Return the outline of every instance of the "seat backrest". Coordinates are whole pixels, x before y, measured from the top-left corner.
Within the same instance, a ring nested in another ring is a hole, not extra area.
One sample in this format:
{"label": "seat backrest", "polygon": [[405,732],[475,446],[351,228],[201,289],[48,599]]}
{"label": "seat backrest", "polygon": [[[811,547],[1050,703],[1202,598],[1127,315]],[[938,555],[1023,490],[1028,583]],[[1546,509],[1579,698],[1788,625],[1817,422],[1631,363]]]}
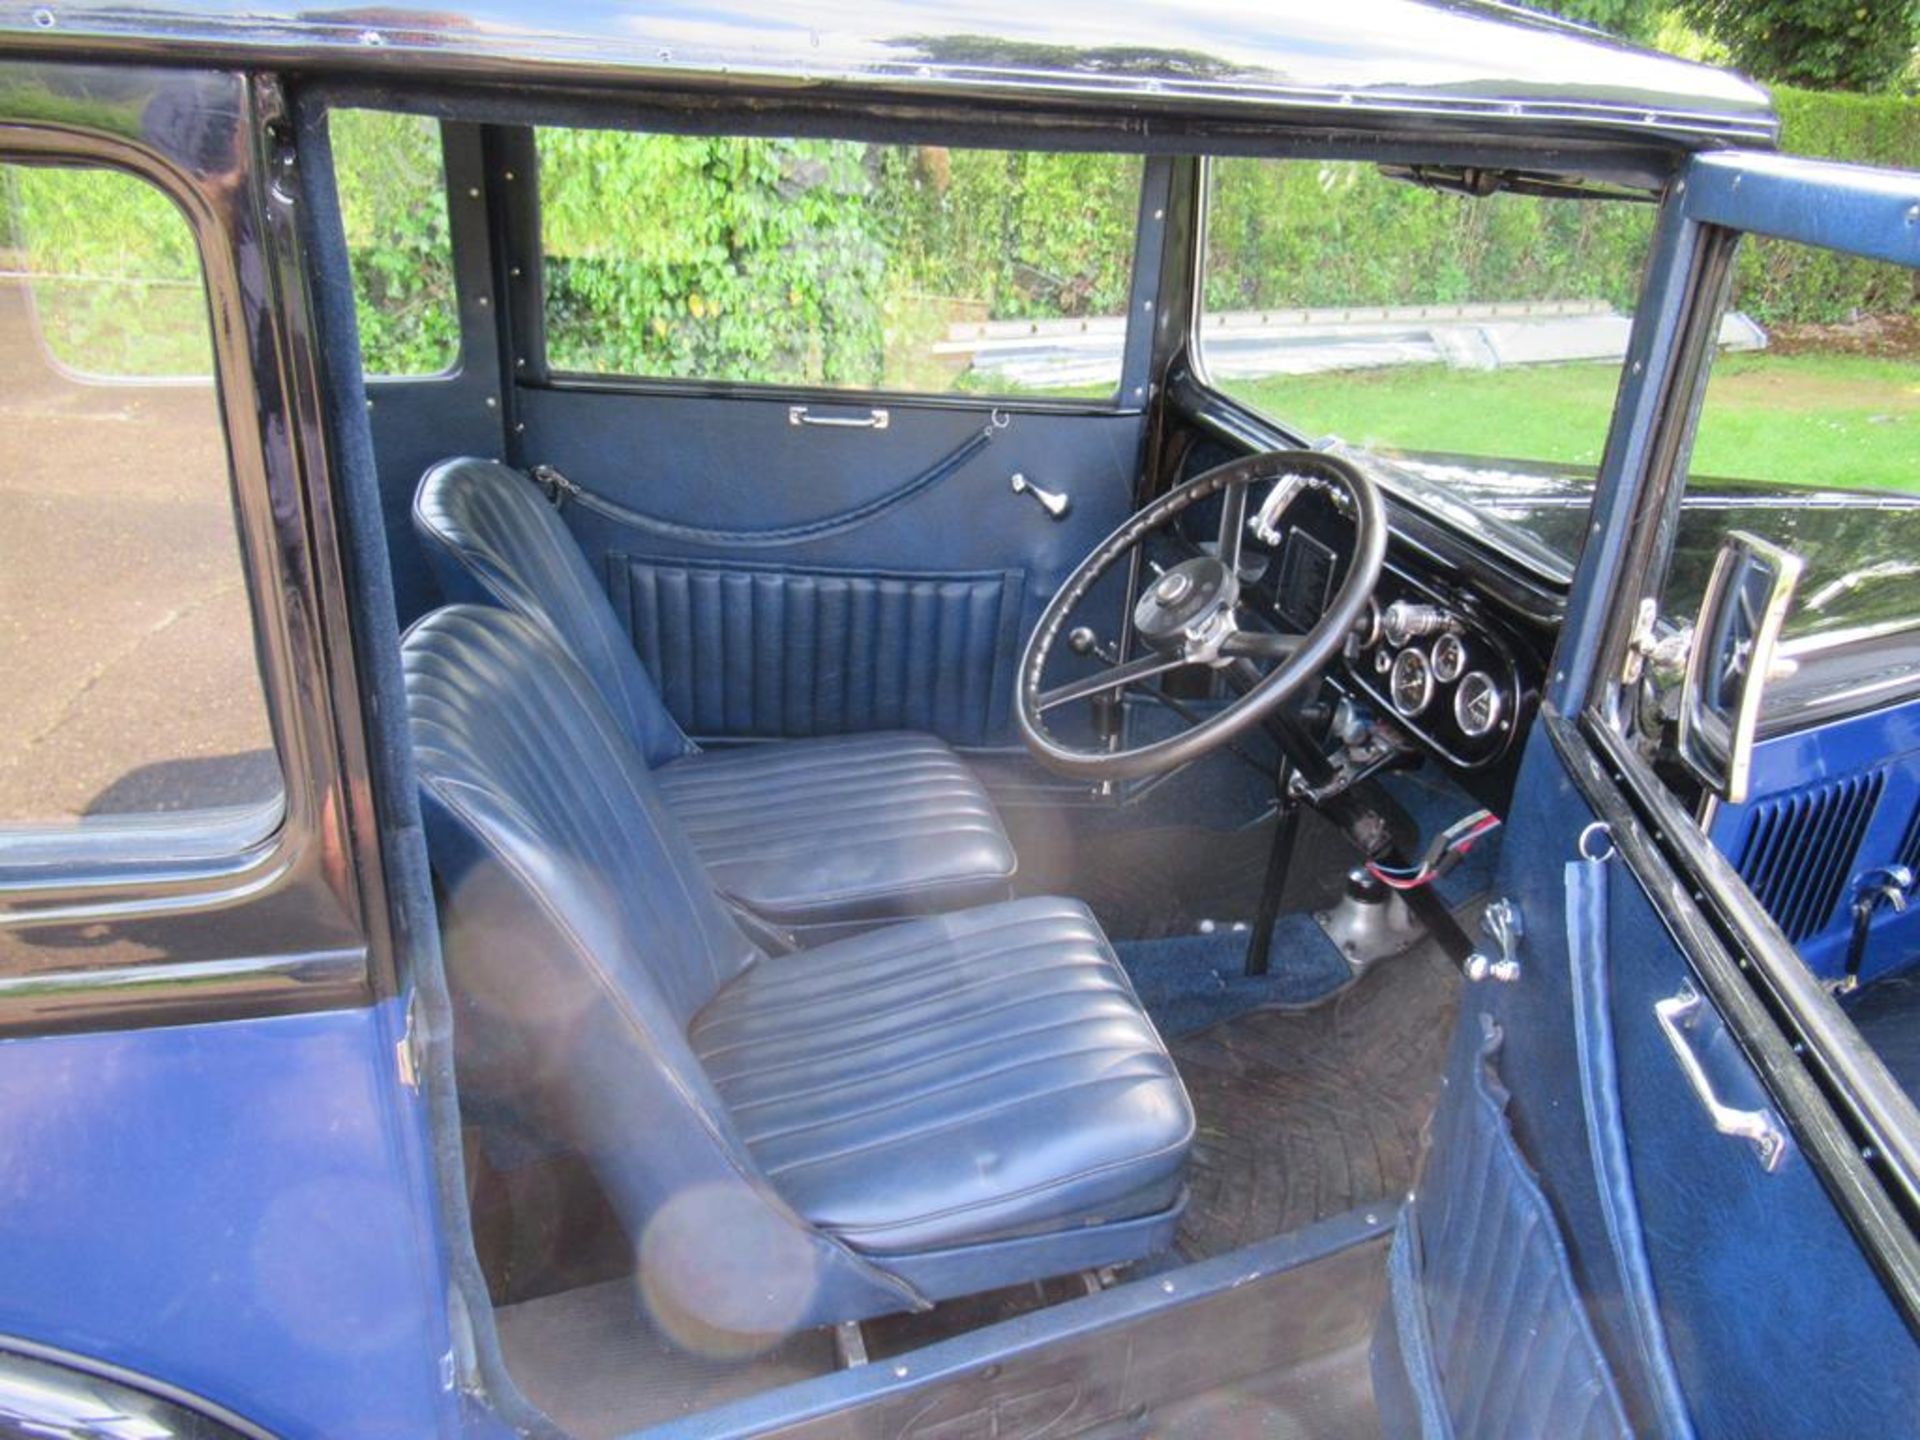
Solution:
{"label": "seat backrest", "polygon": [[559,1126],[588,1159],[638,1251],[654,1256],[644,1280],[660,1320],[749,1332],[763,1325],[769,1274],[801,1286],[781,1323],[800,1324],[902,1306],[900,1286],[798,1217],[760,1173],[686,1038],[688,1022],[720,987],[763,958],[730,917],[677,821],[663,807],[647,765],[587,674],[544,627],[500,608],[460,605],[423,617],[402,641],[408,712],[431,859],[442,897],[443,942],[464,1079],[471,1061],[484,1067],[496,1097],[505,1078],[524,1113]]}
{"label": "seat backrest", "polygon": [[439,462],[425,473],[416,492],[412,518],[448,602],[499,605],[548,626],[589,675],[650,765],[658,765],[694,749],[666,708],[577,543],[557,511],[525,475],[497,461],[466,457]]}

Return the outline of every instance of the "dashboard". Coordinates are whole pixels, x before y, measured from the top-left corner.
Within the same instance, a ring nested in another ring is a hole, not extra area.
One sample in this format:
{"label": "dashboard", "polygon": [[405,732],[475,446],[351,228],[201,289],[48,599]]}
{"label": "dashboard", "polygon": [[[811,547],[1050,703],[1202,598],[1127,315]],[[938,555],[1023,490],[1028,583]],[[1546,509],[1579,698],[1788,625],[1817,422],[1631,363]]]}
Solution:
{"label": "dashboard", "polygon": [[[1376,593],[1327,679],[1337,692],[1450,767],[1491,798],[1507,789],[1555,636],[1538,616],[1501,604],[1471,578],[1471,556],[1445,557],[1419,546],[1396,529]],[[1303,498],[1288,513],[1283,539],[1270,551],[1247,538],[1245,548],[1255,552],[1245,594],[1276,628],[1299,634],[1323,615],[1346,568],[1352,527],[1331,505]]]}

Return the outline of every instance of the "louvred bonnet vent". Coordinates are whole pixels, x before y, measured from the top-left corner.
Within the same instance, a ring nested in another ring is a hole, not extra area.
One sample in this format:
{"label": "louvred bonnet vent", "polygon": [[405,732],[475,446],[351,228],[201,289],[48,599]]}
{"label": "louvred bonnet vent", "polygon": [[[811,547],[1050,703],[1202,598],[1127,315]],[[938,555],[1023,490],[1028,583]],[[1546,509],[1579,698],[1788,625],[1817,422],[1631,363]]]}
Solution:
{"label": "louvred bonnet vent", "polygon": [[[1738,862],[1739,871],[1763,907],[1795,944],[1821,931],[1838,908],[1861,841],[1886,783],[1885,771],[1874,771],[1843,778],[1757,803],[1750,814]],[[1908,834],[1908,847],[1920,842],[1919,817]]]}

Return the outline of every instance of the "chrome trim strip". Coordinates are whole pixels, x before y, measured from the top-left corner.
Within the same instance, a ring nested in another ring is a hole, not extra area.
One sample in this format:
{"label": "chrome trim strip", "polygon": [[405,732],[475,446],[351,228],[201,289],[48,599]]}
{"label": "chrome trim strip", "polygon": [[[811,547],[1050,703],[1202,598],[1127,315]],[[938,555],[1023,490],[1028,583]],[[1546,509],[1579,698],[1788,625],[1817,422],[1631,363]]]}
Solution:
{"label": "chrome trim strip", "polygon": [[1779,658],[1796,660],[1855,644],[1867,643],[1905,633],[1920,633],[1920,617],[1902,617],[1828,632],[1815,632],[1782,641],[1776,650]]}

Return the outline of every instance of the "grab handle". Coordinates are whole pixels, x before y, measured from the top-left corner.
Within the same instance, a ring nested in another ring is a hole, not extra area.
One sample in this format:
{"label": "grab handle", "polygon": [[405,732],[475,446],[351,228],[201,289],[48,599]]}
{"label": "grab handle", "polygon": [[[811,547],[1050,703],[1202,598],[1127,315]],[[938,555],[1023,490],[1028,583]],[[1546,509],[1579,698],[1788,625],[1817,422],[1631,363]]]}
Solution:
{"label": "grab handle", "polygon": [[806,426],[884,430],[889,429],[890,419],[889,411],[883,408],[872,408],[864,415],[842,415],[812,414],[807,405],[791,405],[788,411],[789,424],[793,426]]}
{"label": "grab handle", "polygon": [[1689,1036],[1706,1003],[1688,982],[1676,995],[1655,1002],[1654,1013],[1689,1083],[1717,1132],[1747,1140],[1753,1147],[1764,1171],[1775,1172],[1785,1155],[1786,1141],[1771,1112],[1766,1109],[1743,1109],[1728,1105],[1719,1099]]}

